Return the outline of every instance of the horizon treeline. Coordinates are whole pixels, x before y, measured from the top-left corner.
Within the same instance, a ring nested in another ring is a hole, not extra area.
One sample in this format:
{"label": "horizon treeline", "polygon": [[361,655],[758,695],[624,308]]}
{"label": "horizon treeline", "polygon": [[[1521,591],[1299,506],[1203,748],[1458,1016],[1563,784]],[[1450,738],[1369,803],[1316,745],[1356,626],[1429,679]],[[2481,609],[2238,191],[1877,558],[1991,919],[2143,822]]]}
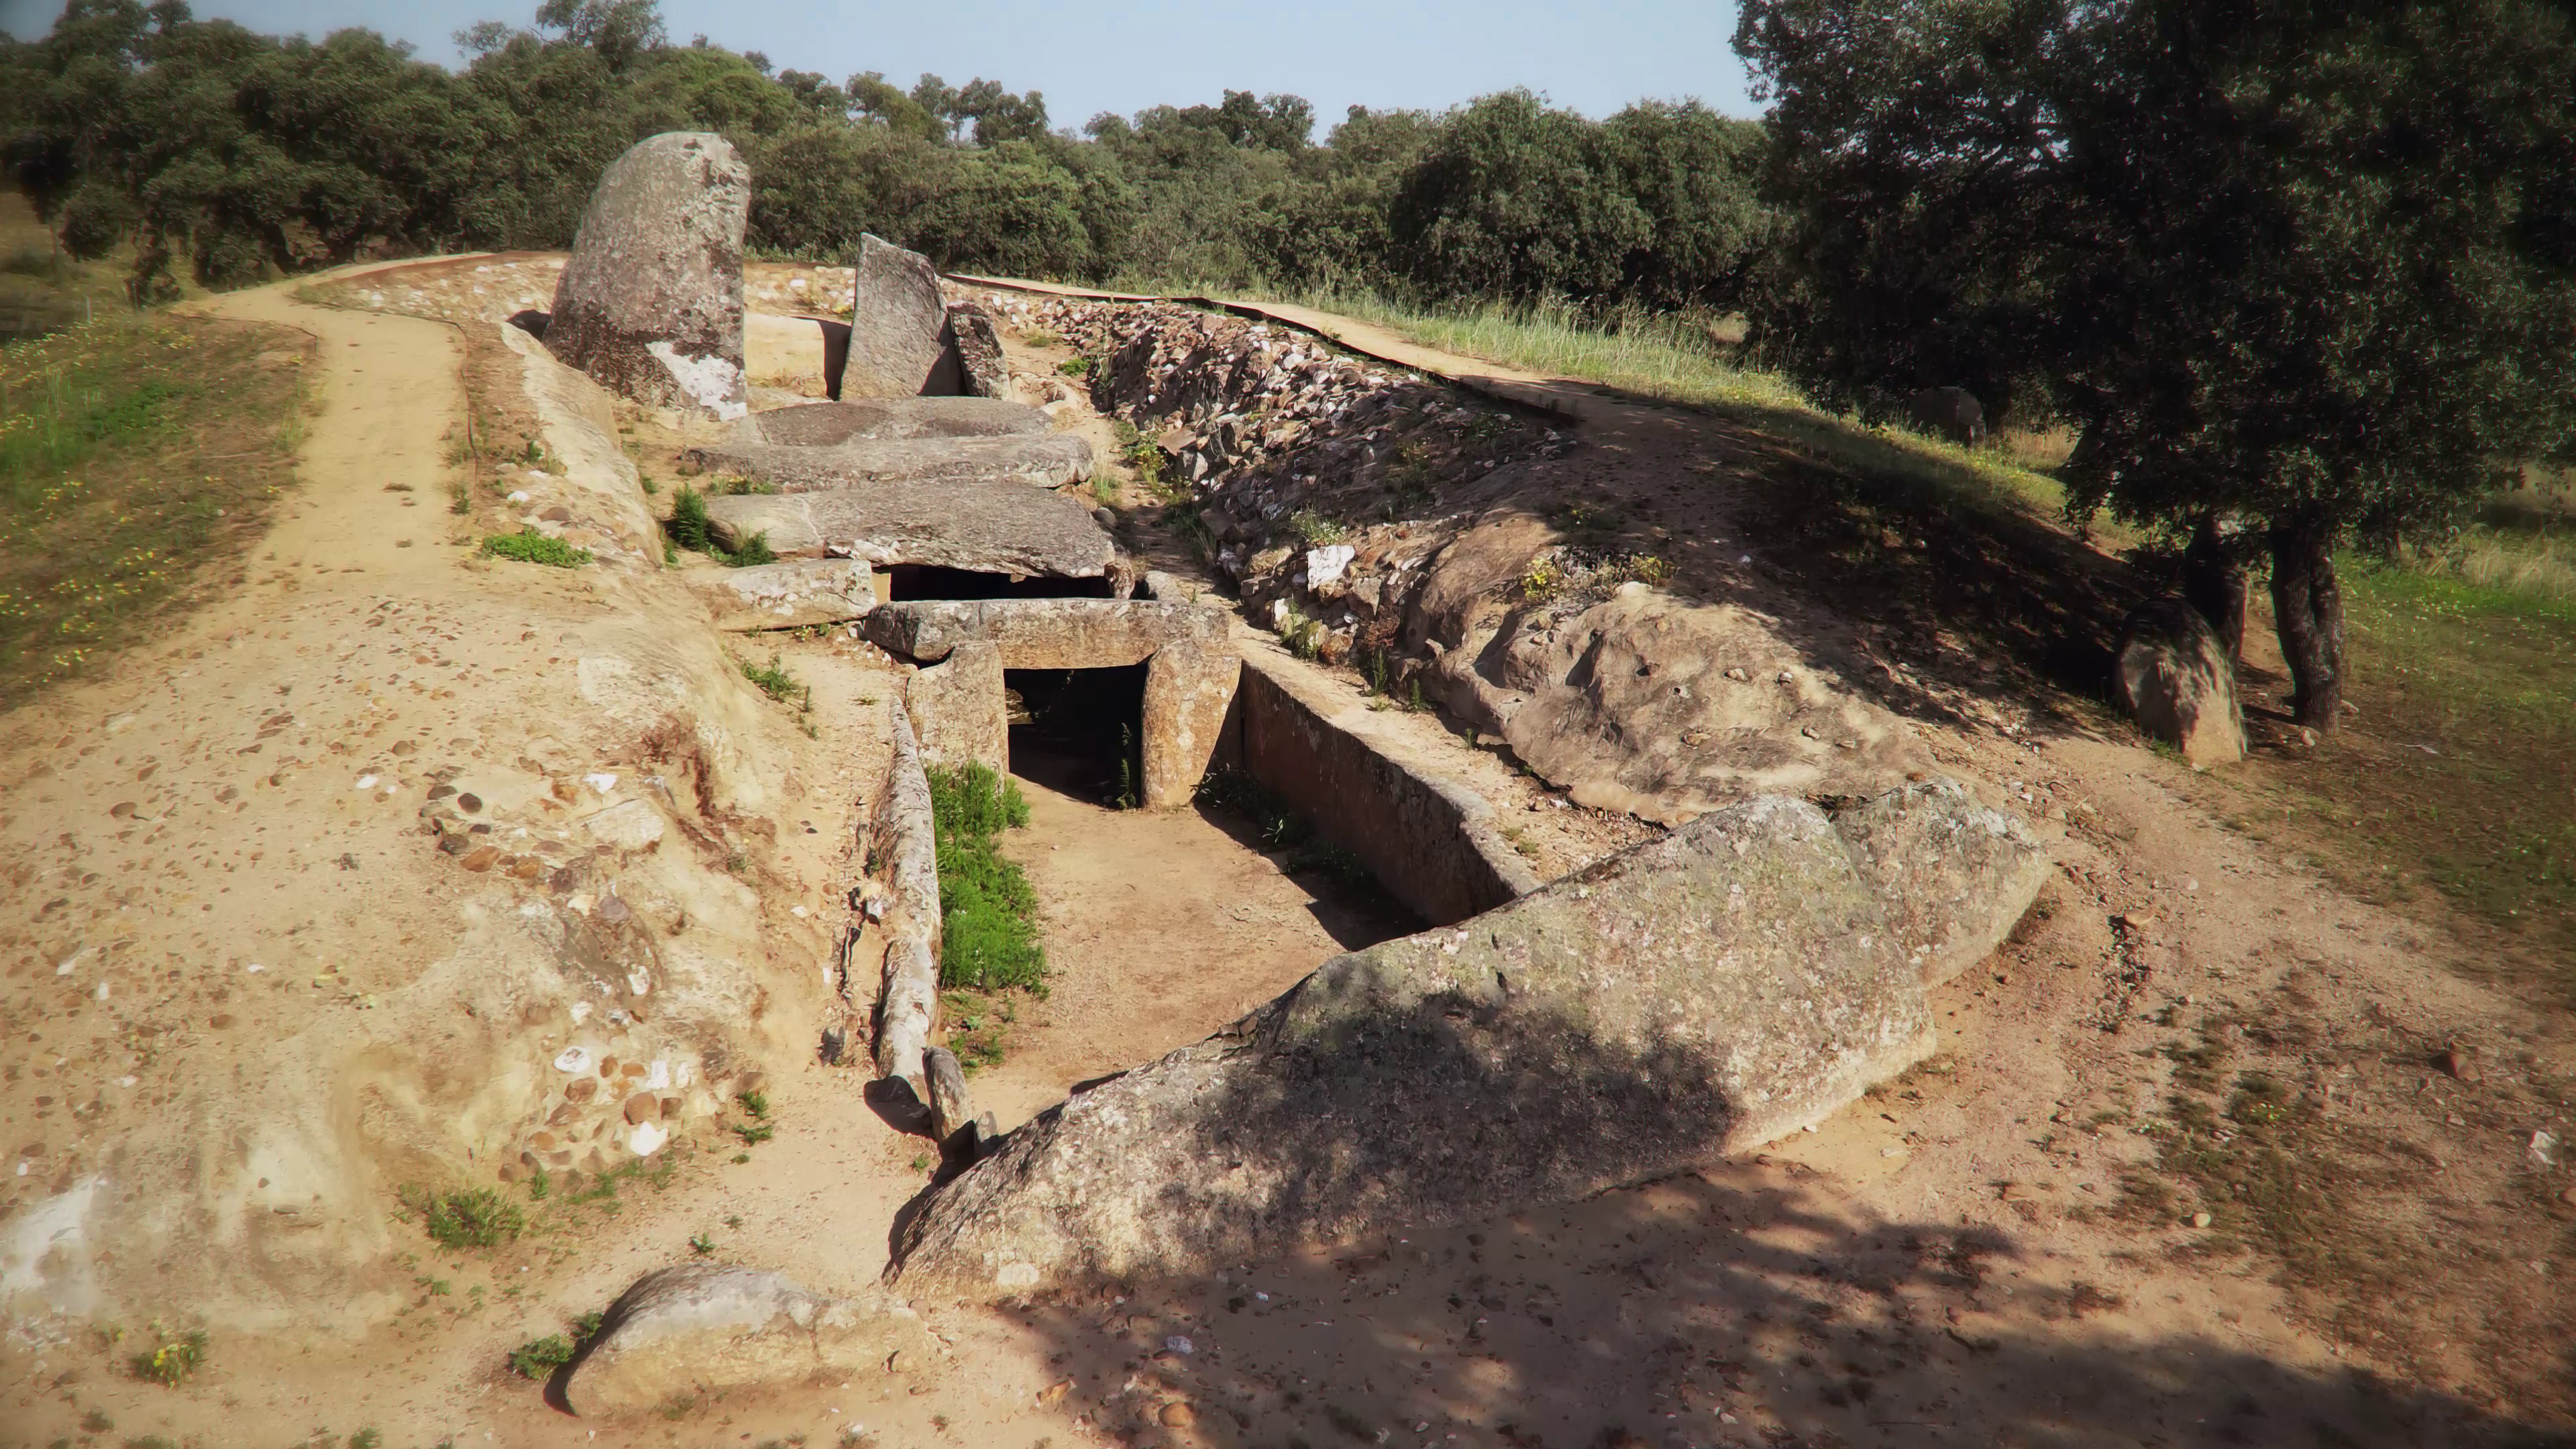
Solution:
{"label": "horizon treeline", "polygon": [[184,0],[72,0],[45,38],[0,44],[0,135],[14,179],[69,252],[91,259],[133,242],[137,301],[167,293],[178,270],[215,289],[376,256],[568,246],[597,177],[631,143],[665,130],[714,130],[741,150],[754,176],[747,242],[754,255],[838,262],[867,231],[923,252],[943,267],[1072,280],[1177,280],[1228,287],[1359,284],[1428,301],[1561,299],[1592,311],[1730,306],[1772,222],[1754,194],[1764,132],[1695,103],[1643,102],[1596,122],[1521,90],[1489,95],[1444,113],[1355,108],[1319,142],[1310,102],[1227,90],[1218,102],[1094,116],[1077,135],[1053,128],[1041,94],[923,75],[909,91],[870,71],[835,81],[697,39],[673,44],[652,0],[546,0],[527,29],[487,20],[456,36],[470,61],[454,72],[362,28],[311,39],[260,35],[228,20],[195,20]]}

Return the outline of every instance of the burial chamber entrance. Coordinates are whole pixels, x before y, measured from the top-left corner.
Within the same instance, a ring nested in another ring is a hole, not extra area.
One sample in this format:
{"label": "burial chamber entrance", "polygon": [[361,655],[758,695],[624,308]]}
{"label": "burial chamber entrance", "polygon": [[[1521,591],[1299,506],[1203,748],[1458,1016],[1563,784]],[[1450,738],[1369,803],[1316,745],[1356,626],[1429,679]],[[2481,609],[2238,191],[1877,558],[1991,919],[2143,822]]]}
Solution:
{"label": "burial chamber entrance", "polygon": [[1004,669],[1003,679],[1009,772],[1079,801],[1116,808],[1133,808],[1143,803],[1143,702],[1148,666],[1142,664],[1070,669]]}
{"label": "burial chamber entrance", "polygon": [[920,564],[894,564],[878,570],[883,599],[887,602],[938,601],[977,601],[1011,599],[1074,598],[1110,599],[1113,595],[1112,582],[1105,576],[1017,575]]}

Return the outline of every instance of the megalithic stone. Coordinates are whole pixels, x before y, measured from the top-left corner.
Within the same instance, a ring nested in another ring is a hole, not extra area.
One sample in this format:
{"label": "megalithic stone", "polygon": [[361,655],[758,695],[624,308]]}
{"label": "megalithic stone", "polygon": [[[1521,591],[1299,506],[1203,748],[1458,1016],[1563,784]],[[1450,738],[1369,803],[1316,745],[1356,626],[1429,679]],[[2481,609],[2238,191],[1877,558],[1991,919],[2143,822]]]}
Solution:
{"label": "megalithic stone", "polygon": [[853,309],[848,352],[840,377],[839,397],[953,396],[962,393],[959,368],[935,269],[927,258],[870,235],[863,235],[853,285]]}
{"label": "megalithic stone", "polygon": [[748,409],[744,370],[742,263],[749,194],[749,170],[731,145],[711,132],[671,132],[640,141],[609,166],[592,195],[558,286],[542,341],[555,356],[616,393],[653,406],[698,409],[722,420],[742,417]]}

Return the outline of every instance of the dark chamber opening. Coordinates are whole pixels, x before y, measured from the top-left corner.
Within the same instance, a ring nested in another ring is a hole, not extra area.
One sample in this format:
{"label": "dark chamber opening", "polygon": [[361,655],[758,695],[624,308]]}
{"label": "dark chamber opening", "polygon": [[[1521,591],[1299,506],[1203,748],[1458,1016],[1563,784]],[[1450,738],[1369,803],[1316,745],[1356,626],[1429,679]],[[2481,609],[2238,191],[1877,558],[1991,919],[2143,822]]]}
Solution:
{"label": "dark chamber opening", "polygon": [[1010,717],[1009,744],[1012,772],[1067,795],[1107,806],[1134,806],[1142,799],[1141,708],[1147,666],[1140,665],[1076,670],[1005,670],[1005,684]]}
{"label": "dark chamber opening", "polygon": [[885,568],[889,602],[928,600],[975,600],[1029,598],[1111,598],[1111,583],[1105,576],[1084,578],[1029,576],[1017,578],[1003,573],[989,573],[925,565],[897,564]]}

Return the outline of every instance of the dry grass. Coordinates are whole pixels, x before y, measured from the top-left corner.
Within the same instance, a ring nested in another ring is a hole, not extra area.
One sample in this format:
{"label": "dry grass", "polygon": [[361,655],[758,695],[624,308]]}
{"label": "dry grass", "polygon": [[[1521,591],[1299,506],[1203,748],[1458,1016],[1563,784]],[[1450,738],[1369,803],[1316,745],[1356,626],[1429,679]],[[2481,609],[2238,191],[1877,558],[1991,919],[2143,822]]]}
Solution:
{"label": "dry grass", "polygon": [[1422,345],[1541,375],[1582,380],[1647,399],[1671,402],[1750,424],[1858,477],[1982,509],[2051,518],[2063,516],[2064,492],[2043,469],[2063,459],[2063,442],[2052,435],[2010,434],[1977,448],[1963,448],[1895,424],[1872,424],[1818,407],[1788,378],[1734,361],[1741,326],[1733,320],[1690,314],[1621,314],[1597,321],[1561,304],[1494,304],[1438,310],[1408,308],[1366,291],[1320,290],[1277,298],[1382,326]]}
{"label": "dry grass", "polygon": [[286,329],[120,310],[66,333],[0,346],[0,705],[13,705],[47,682],[77,675],[101,662],[148,620],[220,580],[238,578],[231,564],[264,530],[270,507],[291,481],[291,455],[300,435],[310,338]]}

